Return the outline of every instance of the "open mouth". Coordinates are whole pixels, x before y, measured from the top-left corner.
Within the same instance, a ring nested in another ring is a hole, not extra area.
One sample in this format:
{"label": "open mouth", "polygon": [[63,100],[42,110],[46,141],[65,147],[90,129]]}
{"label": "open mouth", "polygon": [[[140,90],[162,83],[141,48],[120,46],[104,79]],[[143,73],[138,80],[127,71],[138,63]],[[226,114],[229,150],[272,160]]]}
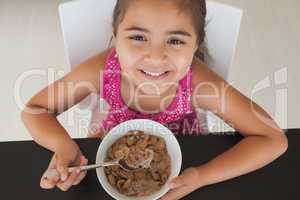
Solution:
{"label": "open mouth", "polygon": [[165,77],[169,72],[170,71],[158,72],[152,72],[144,70],[139,70],[142,74],[150,78],[152,78],[156,79]]}

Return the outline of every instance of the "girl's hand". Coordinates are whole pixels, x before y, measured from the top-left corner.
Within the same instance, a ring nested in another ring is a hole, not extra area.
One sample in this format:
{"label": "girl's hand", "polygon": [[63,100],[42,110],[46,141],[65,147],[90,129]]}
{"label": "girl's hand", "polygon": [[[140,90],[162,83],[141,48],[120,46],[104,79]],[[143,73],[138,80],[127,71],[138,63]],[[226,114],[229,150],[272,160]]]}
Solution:
{"label": "girl's hand", "polygon": [[166,194],[162,197],[161,196],[160,200],[177,200],[187,195],[197,189],[203,186],[201,180],[200,174],[196,167],[193,167],[185,169],[180,176],[176,177],[171,180],[170,185],[171,190]]}
{"label": "girl's hand", "polygon": [[75,170],[71,173],[69,175],[68,171],[68,167],[71,165],[86,165],[88,164],[88,160],[83,156],[77,145],[74,146],[70,148],[65,148],[61,151],[54,154],[51,160],[47,170],[50,169],[54,169],[54,168],[59,172],[59,176],[54,177],[50,178],[45,178],[43,174],[40,182],[40,186],[45,189],[51,189],[55,187],[56,186],[63,191],[67,191],[72,185],[76,185],[79,184],[86,174],[86,172],[80,172],[79,168]]}

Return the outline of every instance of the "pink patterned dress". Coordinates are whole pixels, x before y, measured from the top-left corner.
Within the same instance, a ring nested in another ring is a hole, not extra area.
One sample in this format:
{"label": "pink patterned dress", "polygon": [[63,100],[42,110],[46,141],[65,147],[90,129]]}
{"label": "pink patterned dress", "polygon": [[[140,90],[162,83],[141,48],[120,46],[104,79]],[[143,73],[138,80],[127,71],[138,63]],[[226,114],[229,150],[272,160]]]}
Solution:
{"label": "pink patterned dress", "polygon": [[201,134],[202,130],[196,112],[193,108],[191,100],[192,90],[191,84],[192,76],[191,70],[189,70],[186,76],[180,80],[177,90],[176,95],[166,110],[158,113],[150,114],[142,113],[132,109],[133,108],[128,107],[122,98],[120,90],[121,78],[121,67],[115,49],[112,49],[108,55],[105,65],[105,69],[103,75],[102,86],[100,97],[104,99],[110,106],[109,112],[105,119],[100,122],[100,126],[104,133],[106,133],[112,128],[122,122],[133,119],[150,119],[160,123],[167,127],[175,134]]}

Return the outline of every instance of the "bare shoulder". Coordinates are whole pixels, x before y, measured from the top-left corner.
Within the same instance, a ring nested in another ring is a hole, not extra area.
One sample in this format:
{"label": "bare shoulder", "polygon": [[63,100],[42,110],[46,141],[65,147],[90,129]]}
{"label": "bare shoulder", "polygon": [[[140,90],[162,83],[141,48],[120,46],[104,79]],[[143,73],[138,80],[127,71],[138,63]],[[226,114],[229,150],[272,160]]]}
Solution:
{"label": "bare shoulder", "polygon": [[215,72],[205,63],[197,58],[194,58],[192,65],[193,81],[194,84],[196,84],[199,82],[216,81],[222,82],[225,81],[222,77]]}
{"label": "bare shoulder", "polygon": [[[197,95],[197,101],[193,103],[206,109],[212,109],[212,105],[208,104],[213,102],[211,96],[216,96],[216,94],[220,93],[220,90],[224,87],[229,86],[229,85],[224,79],[211,69],[210,70],[209,66],[200,60],[196,58],[193,60],[192,69],[192,74],[193,74],[192,78],[193,96],[196,97]],[[218,97],[213,99],[218,100]],[[208,100],[208,97],[210,97],[210,100]]]}
{"label": "bare shoulder", "polygon": [[[86,97],[91,93],[99,91],[100,87],[100,73],[104,68],[106,58],[110,49],[109,49],[88,59],[79,65],[73,70],[60,79],[49,85],[40,91],[32,97],[26,105],[30,107],[40,107],[45,108],[52,111],[57,115],[63,112],[78,103]],[[50,97],[54,97],[52,100]]]}
{"label": "bare shoulder", "polygon": [[81,81],[88,80],[99,92],[99,87],[100,87],[99,83],[100,79],[100,72],[104,70],[105,64],[108,54],[110,51],[110,49],[108,49],[95,55],[86,60],[82,63],[77,66],[71,73],[79,78],[85,79]]}

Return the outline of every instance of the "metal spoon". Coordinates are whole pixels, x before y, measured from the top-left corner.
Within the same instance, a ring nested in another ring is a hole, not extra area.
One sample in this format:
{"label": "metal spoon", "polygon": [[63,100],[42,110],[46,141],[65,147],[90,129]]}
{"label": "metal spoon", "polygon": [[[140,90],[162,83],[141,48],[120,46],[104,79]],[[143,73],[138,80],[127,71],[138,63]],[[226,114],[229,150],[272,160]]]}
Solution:
{"label": "metal spoon", "polygon": [[[112,161],[105,162],[102,164],[96,164],[88,165],[73,167],[68,168],[68,172],[71,173],[77,168],[79,168],[81,172],[82,171],[86,171],[94,169],[101,167],[105,167],[110,166],[117,165],[119,166],[126,171],[131,172],[132,172],[145,168],[149,168],[150,166],[150,164],[153,159],[154,152],[151,149],[151,152],[149,158],[142,163],[136,167],[137,166],[132,166],[128,165],[125,159],[116,160]],[[58,171],[55,169],[50,169],[48,170],[47,170],[43,177],[47,179],[47,178],[51,178],[59,175]]]}

